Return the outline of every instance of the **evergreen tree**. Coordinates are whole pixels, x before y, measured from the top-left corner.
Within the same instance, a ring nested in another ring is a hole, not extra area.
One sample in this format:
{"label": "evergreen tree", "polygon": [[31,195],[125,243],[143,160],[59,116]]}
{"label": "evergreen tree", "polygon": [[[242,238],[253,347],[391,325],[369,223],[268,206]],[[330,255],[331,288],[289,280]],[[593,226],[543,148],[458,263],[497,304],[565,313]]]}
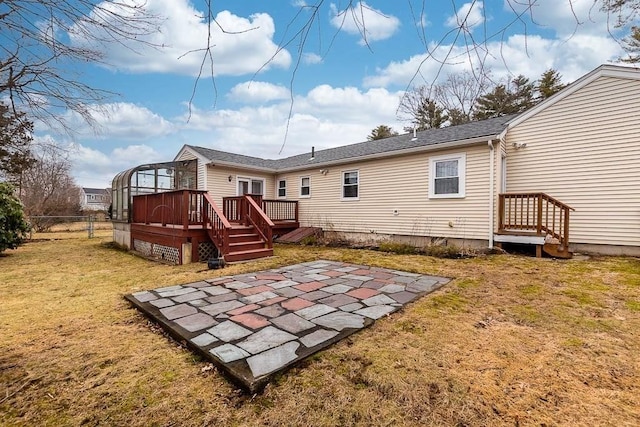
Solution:
{"label": "evergreen tree", "polygon": [[490,118],[497,117],[517,112],[513,105],[513,95],[504,84],[499,84],[490,92],[478,98],[473,115],[474,120],[482,120]]}
{"label": "evergreen tree", "polygon": [[537,100],[539,102],[544,100],[548,98],[563,89],[566,85],[562,83],[561,76],[557,70],[553,69],[549,69],[543,73],[538,81],[537,90],[538,95]]}
{"label": "evergreen tree", "polygon": [[520,75],[512,79],[509,86],[502,84],[495,86],[493,90],[483,96],[479,97],[474,108],[474,112],[473,116],[474,120],[480,120],[512,114],[516,114],[522,112],[535,105],[534,93],[535,89],[535,84],[525,77]]}
{"label": "evergreen tree", "polygon": [[374,128],[371,132],[367,137],[369,141],[382,139],[398,135],[398,132],[395,131],[390,127],[386,125],[379,125],[378,127]]}
{"label": "evergreen tree", "polygon": [[640,63],[640,27],[634,26],[631,30],[631,34],[623,39],[624,45],[625,50],[629,53],[629,57],[621,59],[623,62],[632,63]]}
{"label": "evergreen tree", "polygon": [[465,113],[461,110],[457,108],[453,108],[448,111],[449,125],[453,126],[468,123],[471,119],[468,114]]}
{"label": "evergreen tree", "polygon": [[28,224],[24,219],[23,208],[20,202],[15,195],[13,188],[9,183],[0,183],[0,253],[7,249],[16,249],[23,241],[30,228]]}
{"label": "evergreen tree", "polygon": [[[420,104],[414,114],[414,116],[411,122],[415,127],[419,131],[436,128],[440,128],[448,121],[448,116],[443,108],[438,105],[435,101],[425,98]],[[408,127],[404,130],[413,130],[413,127]]]}
{"label": "evergreen tree", "polygon": [[5,104],[0,103],[0,178],[14,182],[20,174],[34,162],[31,150],[33,124],[25,118],[25,113],[16,113]]}
{"label": "evergreen tree", "polygon": [[531,82],[529,79],[522,75],[519,75],[511,81],[511,91],[513,95],[513,100],[512,102],[516,113],[524,111],[532,107],[536,103],[534,99],[535,83]]}

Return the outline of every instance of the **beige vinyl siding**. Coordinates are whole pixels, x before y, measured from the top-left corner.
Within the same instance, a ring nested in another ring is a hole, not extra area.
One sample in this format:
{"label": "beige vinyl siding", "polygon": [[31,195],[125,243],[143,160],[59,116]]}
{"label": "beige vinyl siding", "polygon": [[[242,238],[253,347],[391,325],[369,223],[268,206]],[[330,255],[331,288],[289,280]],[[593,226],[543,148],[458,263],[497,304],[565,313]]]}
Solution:
{"label": "beige vinyl siding", "polygon": [[207,167],[205,163],[200,159],[191,151],[187,149],[188,150],[184,150],[176,160],[178,161],[183,160],[191,160],[198,159],[197,166],[197,189],[201,190],[206,189],[206,171]]}
{"label": "beige vinyl siding", "polygon": [[[222,208],[222,197],[237,196],[237,177],[260,179],[264,179],[264,197],[270,199],[274,198],[275,186],[274,175],[262,172],[255,172],[220,166],[207,166],[207,190],[217,204]],[[229,182],[229,176],[231,176],[231,182]]]}
{"label": "beige vinyl siding", "polygon": [[[577,209],[571,214],[570,241],[576,243],[640,246],[640,81],[620,78],[601,77],[511,129],[507,135],[507,192],[539,191],[544,192]],[[516,142],[527,146],[516,150],[512,144]]]}
{"label": "beige vinyl siding", "polygon": [[[281,174],[276,179],[287,179],[287,200],[298,200],[302,226],[319,226],[328,231],[415,236],[433,236],[466,239],[478,239],[487,240],[489,227],[489,168],[489,150],[487,143],[450,150],[431,152],[327,167],[326,176],[320,173],[321,168]],[[429,199],[429,156],[436,156],[466,153],[466,197],[454,199]],[[359,200],[342,200],[342,171],[359,170]],[[311,179],[310,198],[300,198],[300,179],[308,175]],[[394,210],[398,210],[398,215],[394,215]]]}

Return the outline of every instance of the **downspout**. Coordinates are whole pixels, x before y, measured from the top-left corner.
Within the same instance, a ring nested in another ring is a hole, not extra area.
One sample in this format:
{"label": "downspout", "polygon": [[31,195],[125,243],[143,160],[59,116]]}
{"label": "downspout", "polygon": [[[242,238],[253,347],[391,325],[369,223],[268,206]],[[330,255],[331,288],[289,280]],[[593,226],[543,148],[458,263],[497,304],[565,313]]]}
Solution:
{"label": "downspout", "polygon": [[488,140],[489,154],[489,217],[489,221],[488,248],[492,250],[494,243],[494,210],[495,206],[494,199],[494,170],[495,166],[494,161],[494,148],[492,140]]}

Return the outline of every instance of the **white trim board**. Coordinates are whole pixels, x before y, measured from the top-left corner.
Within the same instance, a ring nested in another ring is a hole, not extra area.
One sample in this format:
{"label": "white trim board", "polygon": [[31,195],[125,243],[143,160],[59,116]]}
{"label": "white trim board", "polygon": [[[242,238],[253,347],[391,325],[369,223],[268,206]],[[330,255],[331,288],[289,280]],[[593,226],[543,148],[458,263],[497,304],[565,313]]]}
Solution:
{"label": "white trim board", "polygon": [[544,245],[545,241],[545,236],[531,236],[513,235],[495,234],[494,232],[494,242],[507,243],[530,244],[540,245]]}

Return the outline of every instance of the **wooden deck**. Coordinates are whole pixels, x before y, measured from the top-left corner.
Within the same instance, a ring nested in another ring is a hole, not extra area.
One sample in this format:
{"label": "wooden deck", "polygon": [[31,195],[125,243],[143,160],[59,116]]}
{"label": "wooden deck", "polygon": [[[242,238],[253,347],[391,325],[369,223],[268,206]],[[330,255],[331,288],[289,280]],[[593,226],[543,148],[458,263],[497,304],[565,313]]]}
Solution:
{"label": "wooden deck", "polygon": [[183,258],[183,244],[191,244],[191,261],[205,261],[199,259],[198,246],[203,242],[211,242],[227,262],[240,261],[273,255],[273,236],[281,235],[299,226],[297,201],[265,200],[262,196],[250,195],[223,198],[223,209],[219,208],[207,192],[196,190],[179,190],[168,192],[134,196],[132,208],[131,239],[180,250],[179,262],[184,263],[190,261]]}

